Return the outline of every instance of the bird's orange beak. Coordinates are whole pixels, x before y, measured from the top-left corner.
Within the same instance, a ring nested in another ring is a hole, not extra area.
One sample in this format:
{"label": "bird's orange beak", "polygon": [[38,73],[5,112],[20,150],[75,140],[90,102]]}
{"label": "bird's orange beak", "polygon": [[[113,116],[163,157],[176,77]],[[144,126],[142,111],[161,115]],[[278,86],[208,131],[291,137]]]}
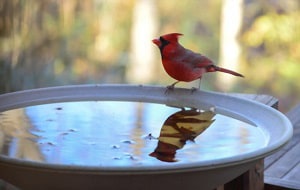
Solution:
{"label": "bird's orange beak", "polygon": [[159,47],[161,44],[160,40],[158,39],[154,39],[151,41]]}

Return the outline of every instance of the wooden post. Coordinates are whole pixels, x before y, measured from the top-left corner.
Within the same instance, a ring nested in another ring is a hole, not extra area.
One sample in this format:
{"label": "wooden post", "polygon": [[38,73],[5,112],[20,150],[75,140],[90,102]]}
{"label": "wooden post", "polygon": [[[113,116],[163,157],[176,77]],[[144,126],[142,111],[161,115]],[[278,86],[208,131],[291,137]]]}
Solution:
{"label": "wooden post", "polygon": [[224,190],[263,190],[264,188],[264,180],[263,176],[264,168],[264,161],[263,159],[259,161],[258,162],[253,168],[252,168],[240,176],[235,179],[224,185]]}

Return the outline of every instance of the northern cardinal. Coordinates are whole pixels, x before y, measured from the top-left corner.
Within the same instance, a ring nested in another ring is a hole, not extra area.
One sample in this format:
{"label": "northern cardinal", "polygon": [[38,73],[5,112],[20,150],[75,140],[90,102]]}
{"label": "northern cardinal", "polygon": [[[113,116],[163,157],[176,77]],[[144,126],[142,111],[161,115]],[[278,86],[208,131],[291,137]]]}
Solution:
{"label": "northern cardinal", "polygon": [[167,89],[173,89],[176,84],[181,81],[188,82],[195,81],[193,80],[199,79],[201,80],[202,75],[207,72],[214,72],[218,71],[231,74],[236,76],[243,77],[244,76],[236,72],[223,68],[217,66],[208,58],[198,53],[196,53],[190,50],[185,48],[179,44],[178,40],[179,36],[184,35],[179,33],[171,33],[159,37],[158,39],[153,39],[152,42],[157,45],[160,51],[161,55],[162,63],[165,70],[169,75],[177,81],[170,85]]}

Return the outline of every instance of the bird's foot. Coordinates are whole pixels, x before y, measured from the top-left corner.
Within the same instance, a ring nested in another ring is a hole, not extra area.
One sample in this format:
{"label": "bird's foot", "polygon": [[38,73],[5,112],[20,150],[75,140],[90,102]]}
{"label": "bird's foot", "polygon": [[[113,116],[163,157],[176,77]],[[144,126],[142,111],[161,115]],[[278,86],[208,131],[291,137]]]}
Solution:
{"label": "bird's foot", "polygon": [[174,91],[174,87],[175,89],[174,85],[170,85],[166,87],[165,94],[167,94],[172,91]]}
{"label": "bird's foot", "polygon": [[180,81],[177,81],[172,84],[166,87],[165,95],[166,93],[167,95],[170,91],[174,91],[175,87],[175,85]]}
{"label": "bird's foot", "polygon": [[192,94],[200,89],[201,88],[192,87],[191,90],[191,94]]}

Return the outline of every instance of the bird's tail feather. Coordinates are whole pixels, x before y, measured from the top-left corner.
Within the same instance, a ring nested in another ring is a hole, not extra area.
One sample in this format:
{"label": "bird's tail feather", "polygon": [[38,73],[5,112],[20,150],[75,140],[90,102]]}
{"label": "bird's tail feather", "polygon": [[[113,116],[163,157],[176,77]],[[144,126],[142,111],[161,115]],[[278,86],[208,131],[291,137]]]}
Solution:
{"label": "bird's tail feather", "polygon": [[218,67],[214,65],[213,66],[214,71],[218,71],[230,74],[236,76],[241,77],[245,77],[243,75],[234,71],[220,67]]}
{"label": "bird's tail feather", "polygon": [[218,69],[218,71],[230,74],[241,77],[245,77],[243,75],[234,71],[227,69],[219,67],[218,67],[217,71]]}

